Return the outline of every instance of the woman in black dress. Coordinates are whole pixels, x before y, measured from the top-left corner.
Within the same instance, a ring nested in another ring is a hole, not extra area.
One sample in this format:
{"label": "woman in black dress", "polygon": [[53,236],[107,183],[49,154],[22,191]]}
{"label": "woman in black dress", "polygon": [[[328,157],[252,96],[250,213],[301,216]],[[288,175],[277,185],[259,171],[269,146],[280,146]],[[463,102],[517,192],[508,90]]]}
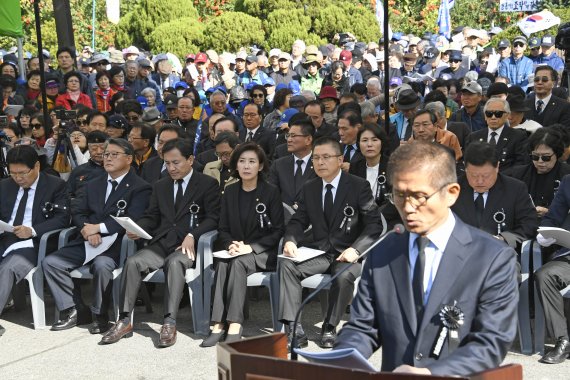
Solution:
{"label": "woman in black dress", "polygon": [[265,181],[265,173],[269,167],[264,151],[254,142],[239,145],[234,151],[230,161],[231,176],[241,180],[226,187],[223,197],[220,217],[218,247],[226,251],[235,258],[218,259],[216,270],[215,291],[212,314],[213,328],[210,334],[202,343],[202,347],[212,347],[226,335],[225,342],[232,342],[241,339],[244,305],[247,287],[247,275],[257,272],[276,270],[278,245],[284,229],[284,213],[279,190]]}

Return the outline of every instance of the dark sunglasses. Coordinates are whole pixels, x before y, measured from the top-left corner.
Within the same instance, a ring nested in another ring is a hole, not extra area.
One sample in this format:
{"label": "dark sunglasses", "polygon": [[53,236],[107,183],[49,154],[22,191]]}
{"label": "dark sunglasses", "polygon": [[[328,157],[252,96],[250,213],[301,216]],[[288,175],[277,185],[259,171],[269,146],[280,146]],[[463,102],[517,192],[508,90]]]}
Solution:
{"label": "dark sunglasses", "polygon": [[125,118],[129,121],[138,121],[140,117],[138,116],[132,116],[131,117],[127,117]]}
{"label": "dark sunglasses", "polygon": [[550,78],[546,76],[541,76],[543,77],[536,77],[534,78],[534,82],[549,82],[550,80]]}
{"label": "dark sunglasses", "polygon": [[490,118],[493,116],[495,116],[497,118],[501,118],[507,112],[503,111],[498,111],[499,110],[495,111],[485,111],[485,113],[486,117]]}
{"label": "dark sunglasses", "polygon": [[514,43],[513,46],[516,47],[524,47],[525,45],[524,43],[516,42],[518,43]]}
{"label": "dark sunglasses", "polygon": [[450,59],[450,62],[454,63],[458,63],[462,62],[462,60],[452,59]]}
{"label": "dark sunglasses", "polygon": [[532,161],[539,161],[539,159],[543,161],[544,162],[550,162],[554,154],[548,155],[542,155],[534,154],[530,154]]}
{"label": "dark sunglasses", "polygon": [[39,129],[43,127],[43,125],[41,124],[30,124],[31,128],[35,129]]}
{"label": "dark sunglasses", "polygon": [[262,98],[265,96],[262,94],[253,94],[252,97],[255,98]]}
{"label": "dark sunglasses", "polygon": [[487,65],[488,63],[488,61],[480,61],[480,64],[483,65]]}

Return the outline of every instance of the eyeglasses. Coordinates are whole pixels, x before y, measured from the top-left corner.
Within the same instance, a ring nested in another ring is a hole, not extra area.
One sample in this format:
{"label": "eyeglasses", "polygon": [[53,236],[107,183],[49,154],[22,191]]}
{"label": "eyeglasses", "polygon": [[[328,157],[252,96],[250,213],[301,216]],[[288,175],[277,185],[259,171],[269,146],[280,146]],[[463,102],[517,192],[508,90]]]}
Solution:
{"label": "eyeglasses", "polygon": [[430,122],[425,122],[423,123],[415,123],[411,126],[414,128],[418,128],[422,127],[427,129],[428,128],[434,124]]}
{"label": "eyeglasses", "polygon": [[488,61],[482,61],[484,60],[480,61],[480,64],[483,65],[487,65],[488,63]]}
{"label": "eyeglasses", "polygon": [[290,133],[286,133],[285,136],[286,139],[291,138],[293,139],[297,137],[306,137],[309,135],[301,134],[296,134]]}
{"label": "eyeglasses", "polygon": [[388,200],[393,204],[404,204],[407,200],[413,208],[417,209],[426,204],[428,200],[438,193],[451,183],[447,183],[440,187],[436,191],[429,195],[407,194],[403,192],[393,192],[386,194]]}
{"label": "eyeglasses", "polygon": [[30,124],[30,127],[34,129],[39,129],[43,127],[43,125],[41,124]]}
{"label": "eyeglasses", "polygon": [[318,162],[322,160],[323,161],[327,161],[331,159],[332,158],[340,157],[342,155],[326,155],[320,156],[316,155],[318,156],[313,156],[311,160],[314,162]]}
{"label": "eyeglasses", "polygon": [[516,47],[525,47],[525,44],[520,42],[516,42],[518,43],[514,43],[513,46]]}
{"label": "eyeglasses", "polygon": [[543,82],[545,83],[550,81],[550,78],[546,76],[541,76],[543,77],[536,77],[534,78],[534,82]]}
{"label": "eyeglasses", "polygon": [[529,49],[533,51],[536,50],[536,51],[540,50],[540,47],[536,47]]}
{"label": "eyeglasses", "polygon": [[486,117],[490,118],[494,116],[497,118],[501,118],[507,112],[505,111],[498,111],[500,110],[494,111],[489,111],[489,110],[484,112]]}
{"label": "eyeglasses", "polygon": [[128,155],[127,153],[121,152],[106,152],[108,153],[104,153],[103,156],[106,159],[115,159],[121,154]]}
{"label": "eyeglasses", "polygon": [[229,158],[231,155],[233,151],[231,152],[215,152],[216,157],[221,158]]}
{"label": "eyeglasses", "polygon": [[11,172],[10,175],[13,178],[24,178],[26,177],[32,172],[33,168],[32,168],[26,172],[19,173],[15,173]]}
{"label": "eyeglasses", "polygon": [[532,154],[531,152],[530,156],[533,162],[534,161],[539,161],[539,159],[543,161],[544,162],[550,162],[554,154],[546,155]]}
{"label": "eyeglasses", "polygon": [[255,98],[263,98],[264,96],[264,94],[253,94],[252,97]]}
{"label": "eyeglasses", "polygon": [[137,121],[141,118],[138,116],[129,116],[125,118],[129,121]]}
{"label": "eyeglasses", "polygon": [[462,60],[452,59],[448,60],[452,63],[458,63],[462,62]]}

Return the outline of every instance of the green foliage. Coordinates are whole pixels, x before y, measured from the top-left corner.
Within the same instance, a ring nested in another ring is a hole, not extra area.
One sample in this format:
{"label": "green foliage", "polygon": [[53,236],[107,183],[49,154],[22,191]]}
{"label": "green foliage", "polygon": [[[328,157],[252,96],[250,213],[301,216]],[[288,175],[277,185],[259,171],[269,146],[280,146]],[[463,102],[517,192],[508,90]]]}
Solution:
{"label": "green foliage", "polygon": [[132,11],[133,16],[129,17],[125,17],[119,22],[117,34],[121,36],[117,40],[119,46],[125,46],[119,42],[125,42],[125,35],[129,36],[133,44],[144,49],[149,49],[149,43],[147,40],[150,35],[160,24],[178,19],[183,13],[185,17],[198,19],[198,13],[194,7],[192,0],[170,0],[166,1],[144,0],[140,0]]}
{"label": "green foliage", "polygon": [[182,18],[166,23],[162,24],[153,31],[147,39],[150,47],[151,51],[156,53],[163,52],[171,52],[179,57],[183,57],[190,52],[197,53],[200,49],[200,43],[203,38],[204,25],[197,20],[192,18]]}
{"label": "green foliage", "polygon": [[219,16],[208,21],[205,26],[204,35],[202,46],[211,49],[218,51],[237,51],[240,47],[255,44],[261,45],[265,39],[261,20],[252,16],[239,12],[227,12]]}
{"label": "green foliage", "polygon": [[291,10],[297,8],[297,2],[289,0],[237,0],[235,6],[235,10],[236,10],[261,19],[266,19],[269,13],[275,10]]}
{"label": "green foliage", "polygon": [[271,12],[263,24],[268,37],[265,46],[267,48],[277,48],[289,50],[293,42],[298,39],[307,39],[311,25],[311,18],[305,15],[303,9],[297,9],[289,10],[279,9]]}
{"label": "green foliage", "polygon": [[450,12],[451,18],[454,26],[458,26],[462,25],[466,26],[470,26],[474,28],[482,28],[488,30],[493,26],[498,26],[503,28],[509,25],[510,20],[516,13],[499,12],[499,3],[490,0],[486,1],[456,0],[455,5]]}
{"label": "green foliage", "polygon": [[378,40],[380,36],[379,28],[375,17],[371,10],[359,5],[344,3],[346,4],[330,5],[321,9],[313,24],[313,29],[315,33],[329,40],[337,33],[342,32],[352,32],[359,40],[368,42]]}

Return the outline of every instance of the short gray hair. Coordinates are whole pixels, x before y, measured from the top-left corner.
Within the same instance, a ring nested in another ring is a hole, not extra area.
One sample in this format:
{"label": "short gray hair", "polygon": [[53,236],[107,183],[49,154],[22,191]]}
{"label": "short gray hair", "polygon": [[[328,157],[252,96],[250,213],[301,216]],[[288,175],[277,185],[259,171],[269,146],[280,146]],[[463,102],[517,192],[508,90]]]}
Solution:
{"label": "short gray hair", "polygon": [[501,103],[503,106],[504,111],[508,113],[511,113],[510,107],[509,103],[505,100],[500,98],[490,98],[486,103],[484,107],[484,112],[488,110],[488,105],[489,107],[490,103]]}
{"label": "short gray hair", "polygon": [[125,68],[129,66],[136,66],[137,68],[140,67],[139,63],[137,61],[129,60],[125,62]]}
{"label": "short gray hair", "polygon": [[424,108],[427,110],[431,111],[440,117],[445,117],[446,113],[445,107],[443,103],[439,101],[434,101],[436,102],[431,102],[427,104]]}
{"label": "short gray hair", "polygon": [[156,92],[153,88],[147,87],[141,91],[141,95],[146,96],[148,94],[152,94],[156,99]]}
{"label": "short gray hair", "polygon": [[225,101],[227,101],[226,98],[226,94],[225,94],[221,91],[219,90],[214,91],[210,96],[210,100],[211,99],[215,96],[221,96],[223,97]]}
{"label": "short gray hair", "polygon": [[369,78],[366,84],[366,86],[372,85],[370,86],[376,86],[379,90],[381,86],[381,84],[379,78],[375,76],[373,76]]}
{"label": "short gray hair", "polygon": [[376,112],[374,104],[369,101],[366,101],[360,104],[361,110],[361,114],[362,118],[368,117],[375,114]]}

